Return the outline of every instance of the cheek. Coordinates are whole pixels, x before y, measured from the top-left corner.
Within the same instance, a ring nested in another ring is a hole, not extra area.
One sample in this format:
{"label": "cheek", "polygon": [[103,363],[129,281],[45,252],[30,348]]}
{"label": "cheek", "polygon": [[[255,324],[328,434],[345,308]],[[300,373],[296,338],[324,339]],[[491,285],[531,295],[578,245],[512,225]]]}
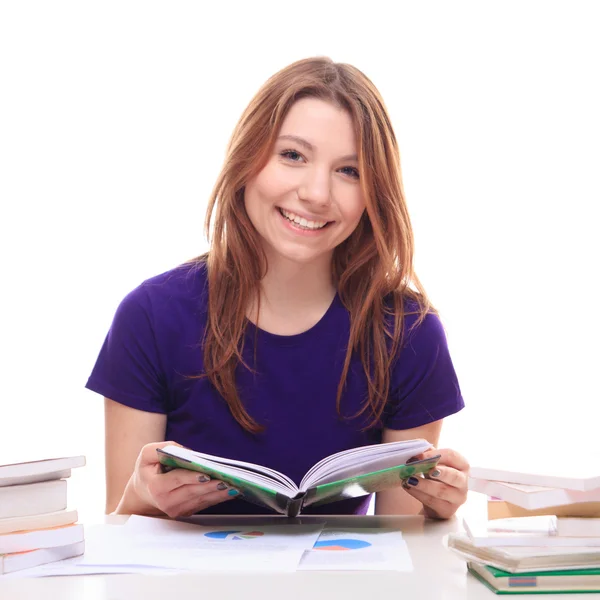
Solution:
{"label": "cheek", "polygon": [[349,202],[348,207],[347,216],[350,221],[359,222],[366,209],[365,203],[361,193],[360,193],[353,197],[351,202]]}
{"label": "cheek", "polygon": [[251,218],[259,215],[263,208],[264,204],[268,202],[268,188],[265,187],[263,178],[262,182],[260,176],[258,176],[247,184],[244,195],[244,202],[246,211]]}
{"label": "cheek", "polygon": [[253,182],[247,184],[244,191],[244,205],[247,215],[252,219],[255,205],[256,207],[256,190]]}
{"label": "cheek", "polygon": [[273,201],[285,193],[287,182],[278,169],[274,168],[270,168],[267,166],[256,178],[253,183],[253,192],[252,197],[257,201],[261,201],[269,203]]}

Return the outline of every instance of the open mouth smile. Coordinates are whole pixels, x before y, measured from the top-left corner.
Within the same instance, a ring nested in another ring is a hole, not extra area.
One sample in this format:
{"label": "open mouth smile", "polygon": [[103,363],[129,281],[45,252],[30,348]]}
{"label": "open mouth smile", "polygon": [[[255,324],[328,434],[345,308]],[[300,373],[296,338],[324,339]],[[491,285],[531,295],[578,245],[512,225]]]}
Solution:
{"label": "open mouth smile", "polygon": [[301,230],[308,231],[318,231],[324,229],[334,221],[314,220],[309,220],[290,211],[278,207],[278,210],[282,217],[292,225]]}

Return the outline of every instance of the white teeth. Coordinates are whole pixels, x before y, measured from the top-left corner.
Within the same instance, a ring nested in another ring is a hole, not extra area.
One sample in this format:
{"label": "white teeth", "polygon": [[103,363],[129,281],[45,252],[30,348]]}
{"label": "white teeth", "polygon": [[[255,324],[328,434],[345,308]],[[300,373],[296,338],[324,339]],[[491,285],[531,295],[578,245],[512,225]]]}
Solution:
{"label": "white teeth", "polygon": [[287,211],[283,209],[280,209],[281,213],[290,221],[303,228],[315,230],[320,229],[326,225],[328,221],[310,221],[291,212]]}

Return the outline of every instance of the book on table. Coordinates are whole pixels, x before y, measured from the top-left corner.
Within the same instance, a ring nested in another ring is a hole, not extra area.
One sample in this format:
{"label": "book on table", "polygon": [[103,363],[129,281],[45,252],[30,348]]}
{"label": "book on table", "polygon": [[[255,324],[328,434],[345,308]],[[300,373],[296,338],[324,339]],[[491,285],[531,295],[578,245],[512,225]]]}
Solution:
{"label": "book on table", "polygon": [[513,546],[477,547],[465,532],[448,533],[447,542],[448,548],[465,560],[486,564],[511,573],[520,573],[532,571],[545,571],[562,569],[585,568],[600,568],[600,547],[588,547],[582,540],[582,545],[577,547],[545,546]]}
{"label": "book on table", "polygon": [[541,466],[531,457],[528,462],[534,461],[532,465],[525,464],[525,458],[518,469],[512,470],[499,465],[494,467],[472,466],[470,470],[470,477],[476,479],[526,485],[575,490],[586,492],[600,488],[600,472],[597,464],[592,463],[589,467],[584,464],[570,461],[567,467],[561,470],[551,463]]}
{"label": "book on table", "polygon": [[433,469],[440,459],[439,455],[426,459],[409,461],[431,447],[430,442],[420,439],[406,441],[377,444],[346,450],[327,457],[312,466],[298,486],[284,474],[261,465],[205,454],[181,447],[170,445],[157,450],[160,462],[165,469],[182,468],[207,474],[211,478],[221,480],[240,491],[243,499],[258,505],[267,507],[287,516],[297,516],[306,506],[315,506],[376,492],[401,485],[408,477],[424,474]]}
{"label": "book on table", "polygon": [[[569,539],[568,543],[563,545],[586,545],[595,546],[600,545],[600,518],[577,518],[552,515],[538,515],[536,516],[526,516],[502,518],[485,521],[471,517],[463,519],[463,526],[472,539],[478,535],[482,537],[488,536],[491,540],[494,534],[511,534],[517,537],[520,533],[523,538],[532,535],[536,536],[543,535]],[[559,539],[554,545],[560,545],[564,543]],[[498,540],[504,542],[504,537]],[[483,532],[484,528],[487,533]]]}
{"label": "book on table", "polygon": [[67,480],[71,475],[71,470],[85,465],[85,456],[80,456],[66,457],[0,465],[0,519],[23,517],[66,510],[67,502]]}
{"label": "book on table", "polygon": [[81,541],[71,544],[47,548],[41,548],[23,552],[4,554],[0,554],[0,575],[11,573],[17,571],[42,565],[82,555],[85,549],[85,542]]}
{"label": "book on table", "polygon": [[557,519],[557,534],[560,536],[567,536],[587,538],[600,538],[600,518],[596,517],[584,518],[566,517],[560,516]]}
{"label": "book on table", "polygon": [[20,531],[11,533],[0,534],[0,554],[6,554],[24,552],[36,549],[63,546],[84,541],[84,530],[82,524],[70,524],[57,527],[53,527],[41,529]]}
{"label": "book on table", "polygon": [[71,509],[66,509],[57,511],[25,516],[0,519],[0,535],[4,534],[57,527],[74,524],[78,519],[78,514],[77,510]]}
{"label": "book on table", "polygon": [[535,546],[546,547],[550,546],[559,547],[578,547],[583,546],[600,547],[600,537],[588,537],[584,539],[578,537],[562,536],[558,534],[557,525],[557,518],[553,516],[538,516],[534,517],[511,518],[488,521],[464,517],[463,525],[472,545],[481,548],[486,547]]}
{"label": "book on table", "polygon": [[80,555],[84,550],[84,526],[77,523],[78,515],[77,510],[67,509],[67,479],[71,477],[71,470],[85,465],[85,456],[59,458],[0,465],[0,575]]}
{"label": "book on table", "polygon": [[600,568],[595,568],[564,570],[537,571],[515,574],[491,566],[469,561],[467,566],[470,573],[495,593],[503,594],[554,593],[600,592]]}
{"label": "book on table", "polygon": [[528,509],[495,497],[488,497],[487,506],[487,516],[490,520],[503,518],[545,515],[551,515],[563,517],[579,517],[583,518],[600,517],[600,501],[596,502],[579,502],[536,509]]}
{"label": "book on table", "polygon": [[585,491],[525,484],[480,479],[470,476],[468,482],[469,490],[498,498],[530,510],[535,510],[555,506],[587,502],[600,502],[600,488]]}
{"label": "book on table", "polygon": [[11,464],[0,465],[0,487],[26,484],[68,478],[71,474],[71,469],[84,466],[85,462],[85,456],[73,456],[24,462]]}
{"label": "book on table", "polygon": [[28,516],[64,510],[67,506],[67,482],[63,478],[52,481],[45,481],[25,484],[0,487],[0,519]]}

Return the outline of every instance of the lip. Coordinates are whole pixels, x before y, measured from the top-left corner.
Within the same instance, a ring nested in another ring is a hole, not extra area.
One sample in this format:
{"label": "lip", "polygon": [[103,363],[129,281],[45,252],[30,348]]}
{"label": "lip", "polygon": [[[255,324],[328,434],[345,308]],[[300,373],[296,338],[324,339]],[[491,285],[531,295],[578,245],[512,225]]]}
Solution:
{"label": "lip", "polygon": [[322,216],[318,216],[312,215],[295,210],[284,207],[277,206],[276,208],[279,210],[284,210],[292,213],[296,215],[309,221],[324,221],[328,223],[332,223],[335,221],[327,219]]}
{"label": "lip", "polygon": [[304,229],[289,221],[282,213],[280,209],[276,209],[277,216],[284,228],[290,232],[295,236],[300,236],[304,238],[312,238],[319,237],[326,234],[324,233],[333,222],[328,221],[326,226],[320,229]]}

